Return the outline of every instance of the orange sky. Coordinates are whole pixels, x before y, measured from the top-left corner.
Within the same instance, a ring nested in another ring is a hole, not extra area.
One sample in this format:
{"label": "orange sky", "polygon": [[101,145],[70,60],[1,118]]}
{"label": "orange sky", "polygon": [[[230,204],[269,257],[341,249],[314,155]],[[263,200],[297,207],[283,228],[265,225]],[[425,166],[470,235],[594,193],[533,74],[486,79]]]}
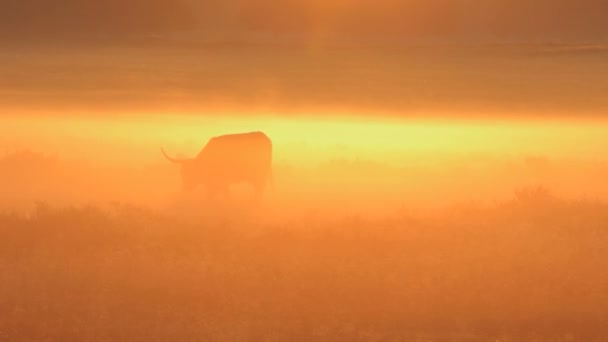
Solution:
{"label": "orange sky", "polygon": [[387,35],[406,35],[411,38],[466,36],[476,39],[595,39],[606,39],[608,6],[604,0],[538,0],[533,2],[520,0],[491,0],[487,1],[453,0],[409,1],[381,0],[377,1],[357,0],[310,1],[294,0],[277,2],[272,0],[198,1],[178,0],[130,1],[64,0],[50,2],[42,0],[21,0],[3,4],[3,10],[0,14],[0,34],[9,32],[39,35],[80,36],[89,33],[163,33],[202,29],[204,34],[211,35],[236,30],[243,35],[258,31],[267,31],[275,33],[298,32],[316,33],[320,30],[332,30],[342,35],[380,34]]}

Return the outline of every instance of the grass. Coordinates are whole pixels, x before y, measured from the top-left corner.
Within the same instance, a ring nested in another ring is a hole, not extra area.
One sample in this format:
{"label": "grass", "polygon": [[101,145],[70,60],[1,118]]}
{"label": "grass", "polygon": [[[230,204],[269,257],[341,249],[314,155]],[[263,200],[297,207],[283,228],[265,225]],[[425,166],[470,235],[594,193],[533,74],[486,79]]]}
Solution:
{"label": "grass", "polygon": [[514,200],[489,209],[454,210],[427,217],[406,217],[388,220],[345,219],[341,224],[306,217],[274,224],[265,224],[244,218],[235,221],[223,216],[207,222],[119,205],[108,211],[92,207],[52,208],[40,204],[30,217],[7,213],[0,216],[0,338],[4,340],[227,340],[489,340],[599,340],[607,336],[608,298],[608,249],[608,205],[604,203],[565,201],[539,189],[519,192]]}

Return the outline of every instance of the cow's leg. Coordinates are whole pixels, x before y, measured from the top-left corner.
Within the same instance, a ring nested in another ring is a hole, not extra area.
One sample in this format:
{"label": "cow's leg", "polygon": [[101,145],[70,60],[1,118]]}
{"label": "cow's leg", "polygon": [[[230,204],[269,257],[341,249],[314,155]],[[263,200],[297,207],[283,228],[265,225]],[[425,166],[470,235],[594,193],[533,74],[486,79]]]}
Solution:
{"label": "cow's leg", "polygon": [[262,199],[266,185],[264,181],[259,181],[251,183],[253,187],[254,197],[255,201],[258,202]]}
{"label": "cow's leg", "polygon": [[207,188],[207,199],[210,201],[215,201],[218,195],[219,191],[219,190],[216,186],[210,185],[208,185]]}
{"label": "cow's leg", "polygon": [[220,201],[218,200],[229,201],[230,199],[230,191],[229,186],[228,186],[224,184],[209,184],[208,187],[208,199],[215,202]]}
{"label": "cow's leg", "polygon": [[230,190],[228,186],[223,186],[220,191],[221,194],[225,201],[227,201],[227,202],[231,200]]}

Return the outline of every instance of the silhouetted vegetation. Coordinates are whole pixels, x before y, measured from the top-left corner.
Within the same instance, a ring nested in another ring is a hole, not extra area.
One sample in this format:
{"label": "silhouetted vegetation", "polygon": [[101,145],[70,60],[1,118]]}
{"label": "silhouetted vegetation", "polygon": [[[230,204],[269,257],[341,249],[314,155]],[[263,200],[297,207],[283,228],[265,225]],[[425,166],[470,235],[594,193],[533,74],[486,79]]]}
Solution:
{"label": "silhouetted vegetation", "polygon": [[53,208],[40,204],[30,215],[0,214],[0,338],[4,340],[303,340],[416,340],[500,338],[507,340],[590,340],[608,337],[608,249],[608,205],[598,202],[564,201],[542,188],[521,190],[513,200],[488,209],[460,209],[428,216],[381,220],[345,219],[340,224],[305,217],[278,224],[264,224],[244,218],[235,220],[227,216],[209,223],[122,205],[103,210],[95,207]]}

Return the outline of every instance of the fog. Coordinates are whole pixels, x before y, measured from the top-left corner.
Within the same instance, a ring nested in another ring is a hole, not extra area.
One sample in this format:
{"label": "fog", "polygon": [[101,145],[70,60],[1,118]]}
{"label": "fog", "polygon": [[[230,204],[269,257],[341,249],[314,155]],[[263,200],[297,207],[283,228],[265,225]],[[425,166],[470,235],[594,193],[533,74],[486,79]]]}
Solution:
{"label": "fog", "polygon": [[[191,211],[204,212],[205,189],[198,189],[192,193],[182,192],[179,167],[166,160],[159,151],[162,146],[174,156],[194,158],[211,137],[232,132],[264,131],[273,141],[273,174],[275,189],[268,190],[264,204],[265,213],[284,218],[287,213],[301,216],[339,214],[344,216],[393,215],[406,208],[410,210],[439,209],[472,204],[484,206],[511,198],[519,189],[543,187],[562,197],[605,199],[608,187],[603,180],[607,164],[605,139],[606,123],[597,119],[589,120],[464,120],[327,117],[323,119],[316,115],[288,118],[222,112],[203,116],[146,113],[110,116],[78,116],[26,114],[2,118],[4,189],[2,199],[6,206],[30,206],[37,201],[67,205],[121,203],[167,210],[191,202]],[[236,200],[246,203],[250,188],[237,184],[234,190]]]}
{"label": "fog", "polygon": [[[335,340],[345,336],[352,340],[387,339],[391,340],[486,339],[523,340],[592,339],[606,336],[606,275],[607,207],[605,122],[597,121],[502,121],[441,121],[303,117],[288,119],[275,116],[201,116],[142,113],[135,115],[99,116],[23,115],[1,118],[2,139],[0,217],[1,300],[6,309],[0,313],[0,331],[11,339],[77,338],[125,340],[208,339]],[[212,201],[202,188],[188,194],[181,190],[179,169],[161,156],[161,145],[174,156],[193,156],[216,134],[262,130],[274,141],[273,185],[258,203],[247,185],[233,186],[231,198]]]}
{"label": "fog", "polygon": [[[607,288],[608,157],[605,47],[581,45],[380,48],[207,45],[175,41],[170,45],[126,45],[18,46],[0,51],[0,297],[0,339],[15,340],[399,340],[603,340],[608,335]],[[259,199],[248,184],[234,184],[228,197],[211,198],[204,187],[184,192],[179,167],[162,156],[161,147],[175,158],[194,158],[213,136],[262,130],[273,142],[272,184]]]}
{"label": "fog", "polygon": [[42,114],[119,115],[138,113],[184,114],[202,115],[225,112],[247,115],[257,114],[341,116],[454,117],[550,117],[563,116],[574,118],[603,115],[608,108],[608,101],[604,95],[608,88],[608,47],[604,44],[544,42],[539,44],[438,43],[354,45],[343,42],[329,46],[299,44],[279,41],[254,41],[241,43],[228,40],[209,41],[178,37],[117,43],[91,41],[83,43],[55,44],[51,42],[36,44],[8,44],[0,53],[0,97],[4,114],[37,111]]}

